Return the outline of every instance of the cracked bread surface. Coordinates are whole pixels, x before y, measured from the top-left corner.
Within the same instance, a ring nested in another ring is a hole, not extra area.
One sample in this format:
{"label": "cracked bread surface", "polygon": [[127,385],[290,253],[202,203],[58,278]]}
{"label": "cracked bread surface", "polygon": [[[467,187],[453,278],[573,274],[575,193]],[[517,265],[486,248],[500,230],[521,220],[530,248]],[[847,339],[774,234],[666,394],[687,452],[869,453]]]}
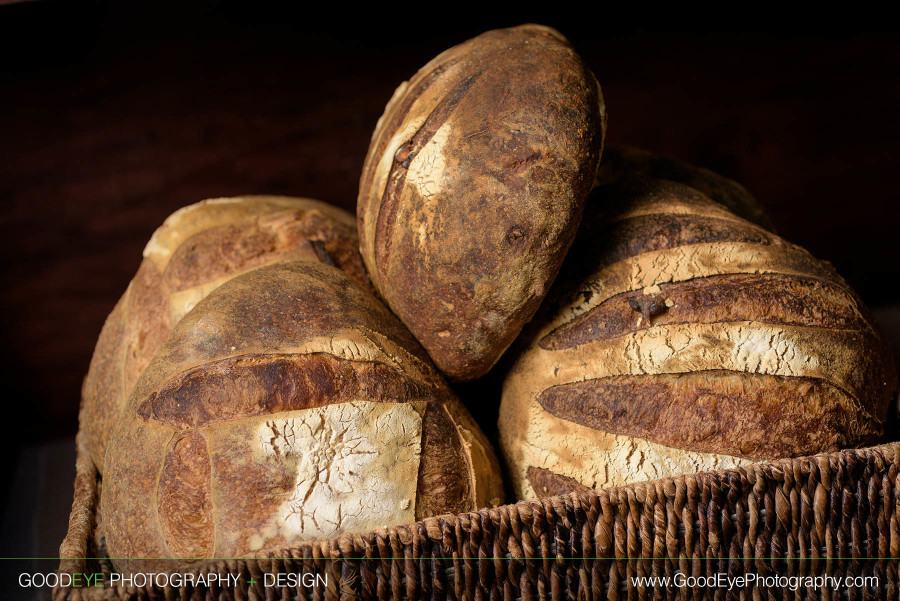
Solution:
{"label": "cracked bread surface", "polygon": [[212,292],[179,322],[140,378],[109,444],[100,503],[110,556],[160,558],[148,561],[114,560],[118,570],[174,569],[193,558],[253,556],[346,532],[364,532],[433,515],[466,511],[501,502],[502,491],[497,460],[488,442],[408,331],[369,291],[332,266],[302,261],[273,264],[239,275]]}
{"label": "cracked bread surface", "polygon": [[236,275],[277,261],[308,260],[336,265],[362,284],[369,284],[359,252],[354,217],[341,209],[315,200],[276,196],[244,196],[206,200],[177,210],[156,230],[145,248],[137,273],[105,323],[98,340],[82,390],[82,426],[86,432],[89,453],[102,475],[105,449],[115,424],[137,379],[172,329],[193,306],[213,290]]}
{"label": "cracked bread surface", "polygon": [[604,172],[586,207],[582,225],[553,293],[524,336],[524,347],[505,379],[499,424],[501,447],[510,468],[513,490],[519,498],[554,495],[581,487],[595,488],[740,465],[755,461],[812,454],[874,444],[882,435],[888,405],[897,392],[897,376],[890,350],[863,302],[829,264],[733,213],[686,184],[647,176],[644,169],[626,170],[619,165]]}
{"label": "cracked bread surface", "polygon": [[562,35],[552,29],[534,24],[486,32],[442,53],[396,90],[375,130],[361,176],[357,211],[362,255],[376,289],[417,338],[443,373],[453,380],[470,380],[487,373],[535,312],[549,287],[575,234],[584,202],[596,173],[605,130],[605,107],[598,82]]}

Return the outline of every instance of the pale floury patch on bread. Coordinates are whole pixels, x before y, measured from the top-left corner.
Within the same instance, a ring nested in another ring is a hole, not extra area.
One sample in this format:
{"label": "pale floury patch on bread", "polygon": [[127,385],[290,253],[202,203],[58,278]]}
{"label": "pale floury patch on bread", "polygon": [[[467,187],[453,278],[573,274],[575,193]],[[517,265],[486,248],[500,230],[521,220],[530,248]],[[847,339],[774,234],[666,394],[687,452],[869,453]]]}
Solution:
{"label": "pale floury patch on bread", "polygon": [[[347,532],[365,532],[396,523],[415,521],[416,486],[421,448],[423,403],[392,404],[366,401],[357,401],[291,413],[288,418],[280,415],[265,419],[256,427],[257,443],[261,452],[254,457],[261,462],[279,460],[294,464],[296,477],[292,488],[282,496],[282,502],[268,523],[249,539],[249,546],[243,554],[269,547],[278,535],[285,540],[329,538]],[[390,441],[391,452],[384,453],[384,441]]]}

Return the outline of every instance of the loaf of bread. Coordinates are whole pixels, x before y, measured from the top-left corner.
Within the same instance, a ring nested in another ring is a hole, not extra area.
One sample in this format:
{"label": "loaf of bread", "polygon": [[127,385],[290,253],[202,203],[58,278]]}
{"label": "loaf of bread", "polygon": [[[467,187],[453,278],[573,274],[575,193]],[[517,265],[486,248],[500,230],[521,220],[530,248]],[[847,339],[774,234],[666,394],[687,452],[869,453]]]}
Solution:
{"label": "loaf of bread", "polygon": [[[109,443],[101,499],[102,521],[109,552],[119,570],[149,571],[184,565],[177,558],[252,556],[347,532],[362,532],[442,513],[466,511],[499,503],[502,492],[497,461],[488,442],[407,330],[375,297],[337,268],[312,262],[289,262],[263,267],[235,277],[215,290],[180,321],[141,376]],[[160,558],[156,561],[131,562],[133,557]]]}
{"label": "loaf of bread", "polygon": [[861,301],[831,266],[766,230],[739,217],[690,186],[668,180],[624,176],[598,187],[589,199],[581,229],[560,276],[560,292],[548,300],[504,383],[499,428],[516,496],[528,498],[741,465],[746,463],[868,445],[881,438],[888,405],[897,392],[897,376],[888,346]]}
{"label": "loaf of bread", "polygon": [[373,284],[446,375],[455,380],[470,380],[486,373],[530,319],[547,292],[572,241],[599,162],[605,127],[605,110],[598,82],[561,34],[545,26],[526,26],[490,31],[443,52],[397,89],[376,127],[361,176],[358,211],[361,250]]}
{"label": "loaf of bread", "polygon": [[362,284],[368,281],[358,249],[355,221],[351,215],[331,205],[308,199],[268,196],[248,196],[208,200],[184,208],[172,214],[154,234],[144,251],[144,259],[131,283],[107,319],[97,343],[83,387],[81,425],[86,434],[88,449],[97,468],[102,473],[106,444],[117,419],[138,377],[178,321],[205,295],[235,275],[274,262],[288,260],[309,260],[337,265]]}

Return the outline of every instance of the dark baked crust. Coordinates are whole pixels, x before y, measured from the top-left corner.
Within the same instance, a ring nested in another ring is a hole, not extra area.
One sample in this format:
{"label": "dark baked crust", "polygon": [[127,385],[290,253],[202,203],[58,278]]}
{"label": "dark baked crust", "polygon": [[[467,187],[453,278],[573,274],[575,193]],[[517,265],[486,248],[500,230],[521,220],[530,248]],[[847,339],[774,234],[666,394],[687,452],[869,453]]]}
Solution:
{"label": "dark baked crust", "polygon": [[606,114],[597,81],[561,35],[548,28],[531,25],[488,32],[446,51],[424,67],[395,93],[376,129],[361,178],[358,214],[362,253],[375,287],[446,375],[465,381],[486,373],[537,309],[569,248],[600,158]]}
{"label": "dark baked crust", "polygon": [[318,407],[343,401],[348,398],[364,398],[387,402],[427,401],[435,395],[431,387],[379,363],[341,359],[325,353],[312,353],[303,355],[247,355],[204,364],[178,375],[145,399],[135,410],[141,418],[181,430],[193,429],[228,420]]}
{"label": "dark baked crust", "polygon": [[819,378],[787,377],[714,370],[689,373],[615,376],[553,387],[541,392],[537,402],[552,415],[605,432],[647,439],[657,443],[691,451],[718,453],[760,459],[806,455],[871,444],[881,436],[883,423],[859,406],[858,401],[842,390]]}
{"label": "dark baked crust", "polygon": [[632,147],[615,147],[607,150],[596,180],[596,185],[604,185],[623,178],[660,179],[669,180],[685,184],[726,207],[736,215],[753,223],[774,231],[771,219],[765,210],[746,188],[737,182],[704,168],[698,167],[667,157],[657,155],[646,150]]}
{"label": "dark baked crust", "polygon": [[576,480],[553,472],[547,469],[530,466],[527,471],[527,476],[532,487],[538,497],[549,497],[556,496],[573,492],[589,492],[591,488],[583,485]]}
{"label": "dark baked crust", "polygon": [[446,407],[433,402],[428,407],[423,418],[422,445],[425,450],[420,459],[416,503],[416,519],[439,515],[445,513],[458,513],[479,508],[472,503],[473,494],[471,478],[472,468],[470,459],[466,456],[456,425],[447,412]]}
{"label": "dark baked crust", "polygon": [[746,321],[869,332],[871,325],[857,309],[855,298],[842,287],[821,279],[779,274],[725,274],[660,285],[658,293],[648,295],[640,291],[622,293],[609,298],[582,315],[559,327],[541,339],[540,347],[550,350],[569,348],[595,340],[612,338],[656,326],[701,323],[726,323]]}

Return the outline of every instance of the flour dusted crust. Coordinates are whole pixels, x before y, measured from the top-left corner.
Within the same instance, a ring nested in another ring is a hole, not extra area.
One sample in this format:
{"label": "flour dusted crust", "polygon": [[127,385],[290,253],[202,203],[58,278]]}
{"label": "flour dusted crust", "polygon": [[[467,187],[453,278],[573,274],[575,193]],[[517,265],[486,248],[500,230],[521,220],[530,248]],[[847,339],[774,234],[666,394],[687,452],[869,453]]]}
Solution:
{"label": "flour dusted crust", "polygon": [[588,202],[580,232],[559,278],[558,293],[552,296],[526,336],[527,344],[505,379],[499,424],[501,442],[517,497],[525,498],[742,465],[754,461],[812,454],[874,443],[882,434],[888,404],[897,391],[897,375],[885,341],[862,302],[830,265],[758,226],[736,216],[688,185],[646,176],[640,169],[603,180]]}
{"label": "flour dusted crust", "polygon": [[556,30],[534,24],[489,32],[443,52],[397,89],[376,127],[361,177],[357,211],[362,255],[376,289],[429,353],[439,369],[455,380],[469,380],[486,373],[529,320],[544,297],[573,238],[600,157],[605,126],[605,110],[599,84],[568,43]]}
{"label": "flour dusted crust", "polygon": [[[488,442],[406,329],[366,289],[332,266],[311,262],[285,262],[263,267],[235,277],[211,293],[181,320],[139,379],[111,439],[107,454],[100,510],[111,557],[189,558],[253,556],[346,532],[363,532],[432,515],[468,511],[500,502],[502,488],[497,461]],[[135,563],[120,558],[117,569],[173,568],[180,560]]]}
{"label": "flour dusted crust", "polygon": [[307,199],[273,196],[245,196],[207,200],[177,210],[156,230],[144,251],[144,258],[135,277],[104,325],[82,391],[82,426],[85,430],[92,458],[102,474],[105,449],[112,429],[137,379],[173,327],[205,296],[235,275],[278,261],[305,260],[335,264],[361,283],[368,282],[359,252],[354,218],[346,212],[325,203]]}
{"label": "flour dusted crust", "polygon": [[[220,544],[245,554],[294,546],[298,541],[330,538],[344,532],[366,532],[394,524],[415,521],[417,484],[422,448],[422,418],[426,402],[395,403],[376,401],[353,401],[217,425],[209,429],[210,456],[220,481],[241,482],[240,486],[214,486]],[[248,528],[247,516],[260,516],[254,527]]]}

